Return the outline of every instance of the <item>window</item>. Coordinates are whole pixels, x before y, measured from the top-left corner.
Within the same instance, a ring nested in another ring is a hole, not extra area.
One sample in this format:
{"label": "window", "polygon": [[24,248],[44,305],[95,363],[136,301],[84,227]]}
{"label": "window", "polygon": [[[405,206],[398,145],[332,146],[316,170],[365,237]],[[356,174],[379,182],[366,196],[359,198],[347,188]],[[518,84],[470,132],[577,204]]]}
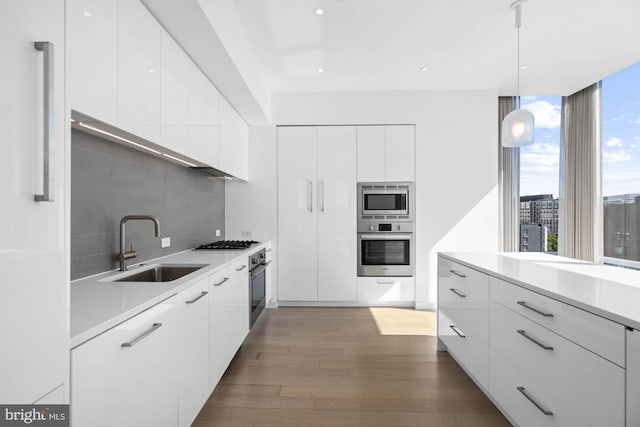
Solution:
{"label": "window", "polygon": [[540,96],[542,97],[521,97],[522,108],[532,112],[535,120],[535,144],[520,148],[520,250],[531,252],[548,252],[557,253],[558,213],[559,169],[561,109],[561,97]]}
{"label": "window", "polygon": [[603,234],[605,262],[614,264],[640,268],[640,62],[618,72],[603,80],[602,99],[602,132],[603,136],[602,153]]}

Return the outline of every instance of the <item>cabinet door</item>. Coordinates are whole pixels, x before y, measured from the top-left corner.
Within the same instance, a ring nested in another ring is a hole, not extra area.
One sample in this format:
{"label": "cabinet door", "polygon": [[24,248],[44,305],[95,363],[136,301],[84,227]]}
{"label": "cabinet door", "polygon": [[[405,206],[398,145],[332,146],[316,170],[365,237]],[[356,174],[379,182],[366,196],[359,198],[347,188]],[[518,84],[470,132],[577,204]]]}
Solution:
{"label": "cabinet door", "polygon": [[626,394],[627,409],[626,420],[626,425],[631,426],[640,425],[640,408],[637,404],[640,400],[640,331],[633,329],[626,330],[627,344],[627,360],[626,383],[627,387]]}
{"label": "cabinet door", "polygon": [[237,177],[246,180],[248,179],[248,126],[231,106],[224,98],[220,98],[219,103],[220,131],[219,154],[219,163],[220,169]]}
{"label": "cabinet door", "polygon": [[249,331],[249,294],[248,289],[247,262],[239,262],[210,277],[209,281],[210,297],[209,303],[210,307],[210,388],[214,389]]}
{"label": "cabinet door", "polygon": [[357,181],[385,181],[385,126],[357,126]]}
{"label": "cabinet door", "polygon": [[161,100],[161,144],[171,150],[181,153],[185,153],[189,134],[189,75],[191,60],[167,32],[162,30],[162,49]]}
{"label": "cabinet door", "polygon": [[109,427],[176,426],[178,422],[178,399],[175,374],[176,370],[174,352],[179,333],[175,328],[175,307],[176,301],[174,297],[145,311],[71,351],[72,374],[71,416],[75,426]]}
{"label": "cabinet door", "polygon": [[408,125],[397,125],[395,126],[385,126],[385,140],[386,176],[386,181],[414,181],[414,165],[415,161],[414,148],[414,126]]}
{"label": "cabinet door", "polygon": [[278,127],[278,214],[279,230],[278,299],[285,301],[308,301],[317,300],[317,227],[316,178],[317,174],[316,163],[317,127]]}
{"label": "cabinet door", "polygon": [[[22,404],[34,402],[68,380],[68,274],[65,269],[69,262],[65,254],[65,237],[68,233],[63,216],[68,208],[68,199],[65,190],[65,166],[69,149],[68,139],[69,117],[65,107],[65,2],[61,0],[46,0],[34,1],[8,0],[2,2],[0,17],[0,53],[4,59],[0,71],[0,127],[2,131],[2,154],[0,158],[0,197],[2,204],[0,211],[0,268],[3,276],[0,303],[0,402]],[[54,153],[52,168],[54,174],[51,195],[54,202],[34,202],[34,194],[42,194],[42,167],[44,123],[43,110],[43,75],[44,53],[34,48],[34,41],[47,41],[53,43],[51,85],[53,94],[51,147]]]}
{"label": "cabinet door", "polygon": [[139,0],[119,0],[118,41],[118,127],[156,143],[160,141],[161,103],[161,27]]}
{"label": "cabinet door", "polygon": [[203,156],[200,160],[209,165],[214,167],[218,167],[220,129],[219,122],[219,93],[213,84],[207,79],[204,94],[204,139]]}
{"label": "cabinet door", "polygon": [[179,387],[178,391],[179,405],[179,427],[186,427],[192,424],[210,394],[209,371],[209,298],[208,279],[205,279],[178,294],[177,315],[179,319],[179,327],[178,358],[177,363],[179,375]]}
{"label": "cabinet door", "polygon": [[342,126],[330,127],[318,127],[317,162],[318,172],[317,176],[318,252],[318,301],[356,301],[357,232],[356,221],[356,127]]}
{"label": "cabinet door", "polygon": [[205,142],[204,120],[205,114],[205,100],[204,93],[206,85],[208,81],[198,67],[193,62],[189,62],[189,131],[188,148],[185,152],[186,155],[195,159],[202,160]]}
{"label": "cabinet door", "polygon": [[70,108],[105,122],[113,125],[117,125],[118,63],[118,2],[109,0],[69,0],[69,23],[68,27],[69,53],[69,66]]}

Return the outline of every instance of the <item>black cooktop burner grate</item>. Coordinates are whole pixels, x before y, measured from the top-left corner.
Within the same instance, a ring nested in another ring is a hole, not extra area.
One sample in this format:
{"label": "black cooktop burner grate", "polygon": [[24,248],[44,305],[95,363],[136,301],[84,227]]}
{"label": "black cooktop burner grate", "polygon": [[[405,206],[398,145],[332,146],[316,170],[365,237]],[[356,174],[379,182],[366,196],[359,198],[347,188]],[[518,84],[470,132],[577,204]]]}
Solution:
{"label": "black cooktop burner grate", "polygon": [[246,249],[259,242],[251,240],[223,240],[201,245],[195,249]]}

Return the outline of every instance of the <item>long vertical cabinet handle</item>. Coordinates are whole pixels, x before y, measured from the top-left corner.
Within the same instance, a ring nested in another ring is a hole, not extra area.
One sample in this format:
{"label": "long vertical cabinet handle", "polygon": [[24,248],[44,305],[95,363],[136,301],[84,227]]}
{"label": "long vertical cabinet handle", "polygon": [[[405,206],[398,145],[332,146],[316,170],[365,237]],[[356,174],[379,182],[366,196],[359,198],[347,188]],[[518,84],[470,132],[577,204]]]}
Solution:
{"label": "long vertical cabinet handle", "polygon": [[313,212],[313,183],[314,182],[310,181],[308,183],[308,206],[309,212]]}
{"label": "long vertical cabinet handle", "polygon": [[53,43],[44,41],[34,42],[34,48],[44,54],[43,62],[44,90],[43,102],[44,106],[43,123],[44,130],[43,135],[43,193],[34,195],[34,200],[38,202],[46,201],[53,202],[52,194],[53,158],[54,120],[54,47]]}
{"label": "long vertical cabinet handle", "polygon": [[319,197],[320,211],[324,213],[325,207],[325,201],[324,203],[325,195],[325,188],[324,181],[320,181],[320,187],[318,192]]}

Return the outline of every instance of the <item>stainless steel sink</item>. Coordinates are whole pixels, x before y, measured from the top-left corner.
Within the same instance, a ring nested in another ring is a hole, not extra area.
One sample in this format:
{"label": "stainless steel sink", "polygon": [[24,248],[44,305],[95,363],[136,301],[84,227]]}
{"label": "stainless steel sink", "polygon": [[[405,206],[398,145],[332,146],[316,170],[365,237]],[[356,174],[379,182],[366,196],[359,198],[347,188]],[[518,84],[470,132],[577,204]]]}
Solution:
{"label": "stainless steel sink", "polygon": [[200,265],[159,265],[146,270],[142,271],[114,280],[114,282],[167,282],[175,280],[200,269],[206,266],[206,264]]}

